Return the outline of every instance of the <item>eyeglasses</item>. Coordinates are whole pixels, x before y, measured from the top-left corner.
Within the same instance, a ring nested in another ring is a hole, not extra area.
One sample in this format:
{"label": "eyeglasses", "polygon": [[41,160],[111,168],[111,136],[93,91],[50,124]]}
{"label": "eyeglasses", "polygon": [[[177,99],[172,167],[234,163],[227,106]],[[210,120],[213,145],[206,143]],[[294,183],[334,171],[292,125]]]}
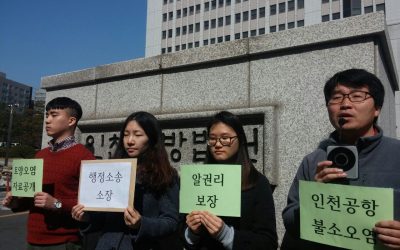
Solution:
{"label": "eyeglasses", "polygon": [[222,146],[230,146],[234,141],[237,137],[237,136],[230,137],[224,136],[223,137],[215,138],[208,138],[207,141],[207,145],[210,146],[214,146],[217,144],[218,140]]}
{"label": "eyeglasses", "polygon": [[340,104],[344,101],[345,97],[348,97],[351,103],[359,103],[363,102],[367,99],[372,97],[369,92],[361,91],[354,91],[348,94],[337,93],[331,96],[330,100],[328,101],[328,105],[331,104]]}

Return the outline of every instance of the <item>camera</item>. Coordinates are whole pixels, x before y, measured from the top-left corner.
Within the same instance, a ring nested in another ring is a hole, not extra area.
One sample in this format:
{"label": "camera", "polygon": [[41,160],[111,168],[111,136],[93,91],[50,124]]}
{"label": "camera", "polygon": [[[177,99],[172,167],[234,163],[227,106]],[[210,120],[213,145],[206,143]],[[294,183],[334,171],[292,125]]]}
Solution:
{"label": "camera", "polygon": [[328,146],[327,149],[327,160],[334,162],[332,167],[342,168],[341,169],[347,174],[347,178],[350,179],[357,179],[358,177],[358,152],[356,146]]}

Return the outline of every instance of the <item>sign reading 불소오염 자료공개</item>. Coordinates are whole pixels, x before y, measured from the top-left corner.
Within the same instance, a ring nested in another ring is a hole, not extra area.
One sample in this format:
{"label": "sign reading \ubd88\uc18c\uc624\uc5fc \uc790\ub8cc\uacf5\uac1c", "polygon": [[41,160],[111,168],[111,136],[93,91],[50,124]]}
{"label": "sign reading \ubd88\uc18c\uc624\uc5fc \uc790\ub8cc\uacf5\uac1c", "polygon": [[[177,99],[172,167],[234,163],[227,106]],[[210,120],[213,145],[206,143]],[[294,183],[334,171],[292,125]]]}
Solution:
{"label": "sign reading \ubd88\uc18c\uc624\uc5fc \uc790\ub8cc\uacf5\uac1c", "polygon": [[13,196],[22,197],[33,197],[35,192],[42,192],[43,167],[43,159],[21,159],[17,160],[13,160],[12,174],[11,185],[11,189]]}
{"label": "sign reading \ubd88\uc18c\uc624\uc5fc \uc790\ub8cc\uacf5\uac1c", "polygon": [[240,217],[241,193],[241,165],[205,164],[203,165],[199,164],[197,165],[182,165],[180,174],[181,178],[180,199],[180,207],[179,211],[182,213],[189,213],[195,210],[206,210],[211,212],[216,215],[227,216]]}
{"label": "sign reading \ubd88\uc18c\uc624\uc5fc \uc790\ub8cc\uacf5\uac1c", "polygon": [[137,160],[135,159],[118,159],[114,160],[104,160],[82,161],[80,178],[78,203],[84,205],[87,211],[122,211],[129,206],[133,206]]}
{"label": "sign reading \ubd88\uc18c\uc624\uc5fc \uc790\ub8cc\uacf5\uac1c", "polygon": [[374,235],[372,229],[377,222],[383,220],[393,220],[393,189],[387,188],[378,188],[331,184],[313,182],[301,180],[299,184],[300,188],[300,230],[301,238],[312,241],[334,246],[352,249],[379,249],[379,244]]}

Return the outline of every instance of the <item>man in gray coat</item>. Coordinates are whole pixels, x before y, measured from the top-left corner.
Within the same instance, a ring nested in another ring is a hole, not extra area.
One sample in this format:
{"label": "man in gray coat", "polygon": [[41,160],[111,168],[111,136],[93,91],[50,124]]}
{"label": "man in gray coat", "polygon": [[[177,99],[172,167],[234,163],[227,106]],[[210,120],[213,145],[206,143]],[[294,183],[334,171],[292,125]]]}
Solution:
{"label": "man in gray coat", "polygon": [[[382,108],[384,97],[384,89],[382,84],[376,76],[364,70],[358,69],[350,69],[338,73],[328,80],[324,88],[325,99],[330,120],[335,130],[328,139],[322,142],[316,150],[304,158],[295,177],[289,192],[287,205],[283,212],[283,218],[286,230],[281,249],[341,249],[336,247],[329,246],[300,239],[299,190],[299,180],[305,180],[326,183],[337,183],[348,185],[378,187],[387,187],[395,189],[394,202],[395,220],[387,221],[377,221],[373,230],[376,234],[376,239],[382,242],[387,247],[391,249],[400,249],[400,141],[383,136],[383,130],[375,124]],[[339,144],[353,145],[357,147],[358,155],[359,174],[357,179],[349,179],[344,171],[336,166],[332,162],[327,160],[327,146]]]}

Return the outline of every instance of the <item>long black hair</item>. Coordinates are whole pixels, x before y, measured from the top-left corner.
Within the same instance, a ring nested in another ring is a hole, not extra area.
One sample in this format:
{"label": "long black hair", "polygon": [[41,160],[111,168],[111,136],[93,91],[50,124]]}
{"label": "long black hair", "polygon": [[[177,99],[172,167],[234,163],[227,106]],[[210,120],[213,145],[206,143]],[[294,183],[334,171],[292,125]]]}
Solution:
{"label": "long black hair", "polygon": [[146,186],[150,188],[157,193],[165,191],[165,189],[173,183],[174,179],[177,175],[176,171],[170,164],[164,144],[161,128],[159,122],[151,113],[140,111],[131,114],[127,117],[121,130],[118,145],[113,158],[130,158],[124,147],[124,132],[129,122],[136,121],[144,131],[148,138],[148,147],[142,154],[138,156],[138,166],[140,166],[137,171],[138,179]]}
{"label": "long black hair", "polygon": [[[249,155],[247,148],[247,139],[243,127],[239,117],[227,111],[222,111],[214,116],[209,123],[207,127],[207,134],[210,135],[210,130],[212,126],[218,123],[222,123],[232,128],[236,132],[238,140],[239,146],[237,153],[232,156],[229,162],[236,164],[242,165],[242,190],[244,190],[254,186],[257,180],[257,171],[251,161]],[[214,164],[219,163],[213,156],[210,150],[210,145],[207,148],[206,163],[210,164]]]}

